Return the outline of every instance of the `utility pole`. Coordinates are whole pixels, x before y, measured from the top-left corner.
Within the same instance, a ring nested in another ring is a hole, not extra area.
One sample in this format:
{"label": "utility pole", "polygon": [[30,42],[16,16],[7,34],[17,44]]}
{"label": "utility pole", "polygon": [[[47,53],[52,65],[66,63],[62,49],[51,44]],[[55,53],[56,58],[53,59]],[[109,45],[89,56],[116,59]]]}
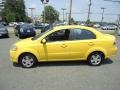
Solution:
{"label": "utility pole", "polygon": [[104,17],[104,12],[106,8],[102,7],[101,6],[102,12],[101,25],[103,23]]}
{"label": "utility pole", "polygon": [[31,13],[32,23],[34,20],[33,15],[33,11],[36,9],[32,7],[28,9],[32,10],[31,11]]}
{"label": "utility pole", "polygon": [[47,3],[44,2],[43,4],[44,6],[44,12],[43,19],[44,25],[45,27],[46,18],[45,7]]}
{"label": "utility pole", "polygon": [[41,0],[41,1],[44,6],[44,11],[43,20],[44,26],[45,28],[46,17],[45,13],[46,15],[45,10],[46,4],[48,4],[49,0]]}
{"label": "utility pole", "polygon": [[118,16],[117,28],[117,35],[120,35],[120,13]]}
{"label": "utility pole", "polygon": [[66,11],[66,22],[68,18],[68,13]]}
{"label": "utility pole", "polygon": [[64,12],[66,9],[65,8],[61,8],[62,11],[63,9],[63,24],[65,20],[64,17]]}
{"label": "utility pole", "polygon": [[68,25],[70,25],[71,21],[71,17],[72,5],[72,0],[69,0],[69,10],[68,21]]}
{"label": "utility pole", "polygon": [[88,7],[89,5],[88,13],[87,22],[88,20],[87,24],[89,24],[90,19],[91,9],[92,2],[93,1],[89,0],[89,4]]}

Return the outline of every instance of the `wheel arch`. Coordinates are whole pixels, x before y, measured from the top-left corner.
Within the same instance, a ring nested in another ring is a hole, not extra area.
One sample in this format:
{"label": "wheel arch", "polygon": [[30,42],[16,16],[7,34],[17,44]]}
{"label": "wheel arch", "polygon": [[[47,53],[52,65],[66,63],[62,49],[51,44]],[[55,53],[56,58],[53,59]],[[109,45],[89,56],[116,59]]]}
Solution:
{"label": "wheel arch", "polygon": [[95,53],[100,53],[103,57],[104,58],[105,58],[105,54],[101,51],[94,51],[90,53],[87,58],[90,58],[88,57]]}
{"label": "wheel arch", "polygon": [[105,50],[101,48],[96,48],[98,49],[94,48],[90,50],[88,50],[88,51],[85,55],[86,60],[91,54],[98,52],[96,53],[101,53],[105,59],[107,57],[107,53],[106,50]]}
{"label": "wheel arch", "polygon": [[38,58],[36,57],[37,56],[30,52],[24,52],[20,54],[18,58],[18,63],[20,61],[20,57],[25,54],[29,54],[35,57],[38,63]]}

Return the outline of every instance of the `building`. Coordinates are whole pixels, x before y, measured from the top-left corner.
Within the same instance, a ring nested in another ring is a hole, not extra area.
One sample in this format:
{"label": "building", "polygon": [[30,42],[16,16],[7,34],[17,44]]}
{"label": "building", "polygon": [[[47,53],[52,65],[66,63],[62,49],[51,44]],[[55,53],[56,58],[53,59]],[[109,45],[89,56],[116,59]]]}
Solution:
{"label": "building", "polygon": [[[4,8],[4,5],[6,0],[0,0],[0,14],[1,12]],[[2,19],[1,14],[0,16],[0,22]]]}
{"label": "building", "polygon": [[7,0],[0,0],[0,10],[1,12],[4,7],[5,1]]}

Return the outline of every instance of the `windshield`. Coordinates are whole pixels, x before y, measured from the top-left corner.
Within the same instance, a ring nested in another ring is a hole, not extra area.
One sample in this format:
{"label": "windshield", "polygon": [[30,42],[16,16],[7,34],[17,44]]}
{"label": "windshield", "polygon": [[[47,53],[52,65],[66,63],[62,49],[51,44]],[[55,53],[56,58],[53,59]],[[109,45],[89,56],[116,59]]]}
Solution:
{"label": "windshield", "polygon": [[25,24],[20,26],[23,28],[33,28],[33,26],[28,24]]}
{"label": "windshield", "polygon": [[50,29],[46,31],[42,33],[41,33],[38,35],[32,38],[32,40],[36,40],[37,39],[43,35],[53,29]]}

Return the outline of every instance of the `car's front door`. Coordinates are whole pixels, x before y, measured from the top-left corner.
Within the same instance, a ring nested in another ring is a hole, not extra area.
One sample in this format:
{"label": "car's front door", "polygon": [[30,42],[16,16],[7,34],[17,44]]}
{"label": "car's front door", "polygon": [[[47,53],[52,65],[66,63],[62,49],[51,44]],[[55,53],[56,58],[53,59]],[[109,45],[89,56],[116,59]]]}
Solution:
{"label": "car's front door", "polygon": [[69,46],[68,39],[69,35],[69,31],[67,30],[62,30],[55,32],[49,35],[45,38],[47,40],[46,44],[43,45],[44,50],[45,54],[45,56],[47,59],[48,60],[53,60],[51,61],[57,60],[61,60],[59,61],[64,60],[70,59],[69,58],[70,52],[69,51],[70,47]]}

